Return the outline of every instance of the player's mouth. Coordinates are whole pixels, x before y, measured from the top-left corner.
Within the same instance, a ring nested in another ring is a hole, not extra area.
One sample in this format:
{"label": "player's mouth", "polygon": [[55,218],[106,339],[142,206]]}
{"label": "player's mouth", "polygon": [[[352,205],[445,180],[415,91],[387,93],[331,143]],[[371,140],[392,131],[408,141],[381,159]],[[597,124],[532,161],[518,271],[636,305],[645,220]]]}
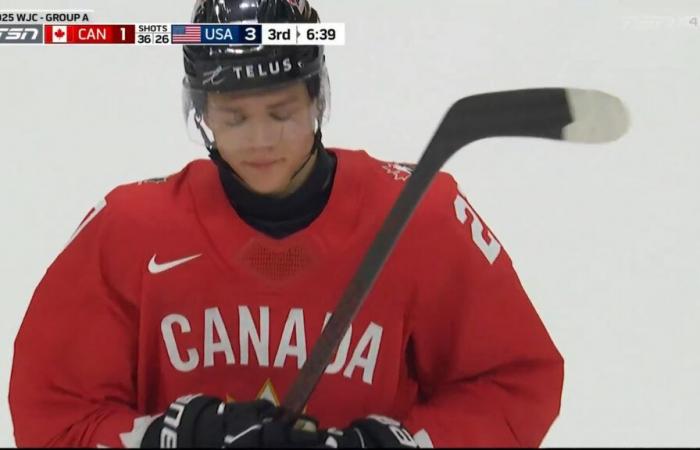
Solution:
{"label": "player's mouth", "polygon": [[249,161],[245,161],[243,164],[253,169],[262,170],[268,169],[274,166],[282,161],[282,159],[276,159],[274,160],[265,160]]}

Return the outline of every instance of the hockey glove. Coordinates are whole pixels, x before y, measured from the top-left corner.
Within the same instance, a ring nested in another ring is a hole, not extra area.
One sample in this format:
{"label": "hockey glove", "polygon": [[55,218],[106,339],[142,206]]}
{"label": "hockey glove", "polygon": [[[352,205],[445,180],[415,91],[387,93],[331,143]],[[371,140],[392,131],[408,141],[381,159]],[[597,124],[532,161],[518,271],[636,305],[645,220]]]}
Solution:
{"label": "hockey glove", "polygon": [[[181,397],[170,405],[167,411],[148,427],[141,444],[141,448],[229,448],[252,447],[258,448],[269,447],[312,447],[322,445],[322,434],[307,431],[273,420],[280,410],[267,400],[262,400],[240,403],[224,403],[220,399],[198,395]],[[312,419],[304,417],[306,423],[313,423]]]}
{"label": "hockey glove", "polygon": [[326,430],[327,436],[325,440],[327,447],[346,448],[418,448],[417,444],[410,433],[397,421],[388,417],[376,415],[371,415],[364,419],[357,420],[351,423],[350,427],[342,430],[332,429]]}

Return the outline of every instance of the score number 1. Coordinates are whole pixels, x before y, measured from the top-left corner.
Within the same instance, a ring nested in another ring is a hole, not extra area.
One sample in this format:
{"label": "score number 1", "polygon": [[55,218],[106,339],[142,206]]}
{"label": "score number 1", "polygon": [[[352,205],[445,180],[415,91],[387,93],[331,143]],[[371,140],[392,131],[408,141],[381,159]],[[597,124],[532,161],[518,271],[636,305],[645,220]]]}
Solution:
{"label": "score number 1", "polygon": [[[133,44],[135,41],[135,25],[111,25],[111,33],[108,34],[109,38],[107,43],[114,44]],[[94,32],[92,33],[88,32],[88,34],[99,34],[99,32]]]}

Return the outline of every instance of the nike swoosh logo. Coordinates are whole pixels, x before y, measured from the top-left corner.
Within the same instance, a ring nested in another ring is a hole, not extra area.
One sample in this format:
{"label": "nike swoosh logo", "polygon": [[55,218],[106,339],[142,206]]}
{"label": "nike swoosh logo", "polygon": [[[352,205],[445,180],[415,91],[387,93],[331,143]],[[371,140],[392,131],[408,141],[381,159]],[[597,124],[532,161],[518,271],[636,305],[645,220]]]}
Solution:
{"label": "nike swoosh logo", "polygon": [[151,274],[156,274],[161,273],[188,262],[202,255],[199,254],[168,262],[160,264],[155,262],[156,255],[154,254],[149,263],[148,269]]}

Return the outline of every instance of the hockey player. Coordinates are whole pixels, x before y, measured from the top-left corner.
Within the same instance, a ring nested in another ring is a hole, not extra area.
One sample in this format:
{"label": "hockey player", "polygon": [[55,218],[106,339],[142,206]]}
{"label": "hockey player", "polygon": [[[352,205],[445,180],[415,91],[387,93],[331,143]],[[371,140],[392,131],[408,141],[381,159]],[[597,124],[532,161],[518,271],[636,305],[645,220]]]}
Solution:
{"label": "hockey player", "polygon": [[[280,420],[278,405],[304,362],[363,255],[412,170],[410,165],[379,161],[363,151],[323,147],[321,127],[329,95],[323,47],[267,47],[185,46],[184,104],[188,126],[210,151],[210,158],[193,161],[174,175],[116,187],[87,215],[37,287],[16,340],[9,399],[18,446],[237,447],[292,446],[345,447],[486,446],[538,446],[559,412],[564,363],[523,289],[507,253],[448,174],[441,172],[420,204],[307,405],[304,419],[292,425]],[[197,0],[193,23],[318,22],[317,12],[304,0]]]}

